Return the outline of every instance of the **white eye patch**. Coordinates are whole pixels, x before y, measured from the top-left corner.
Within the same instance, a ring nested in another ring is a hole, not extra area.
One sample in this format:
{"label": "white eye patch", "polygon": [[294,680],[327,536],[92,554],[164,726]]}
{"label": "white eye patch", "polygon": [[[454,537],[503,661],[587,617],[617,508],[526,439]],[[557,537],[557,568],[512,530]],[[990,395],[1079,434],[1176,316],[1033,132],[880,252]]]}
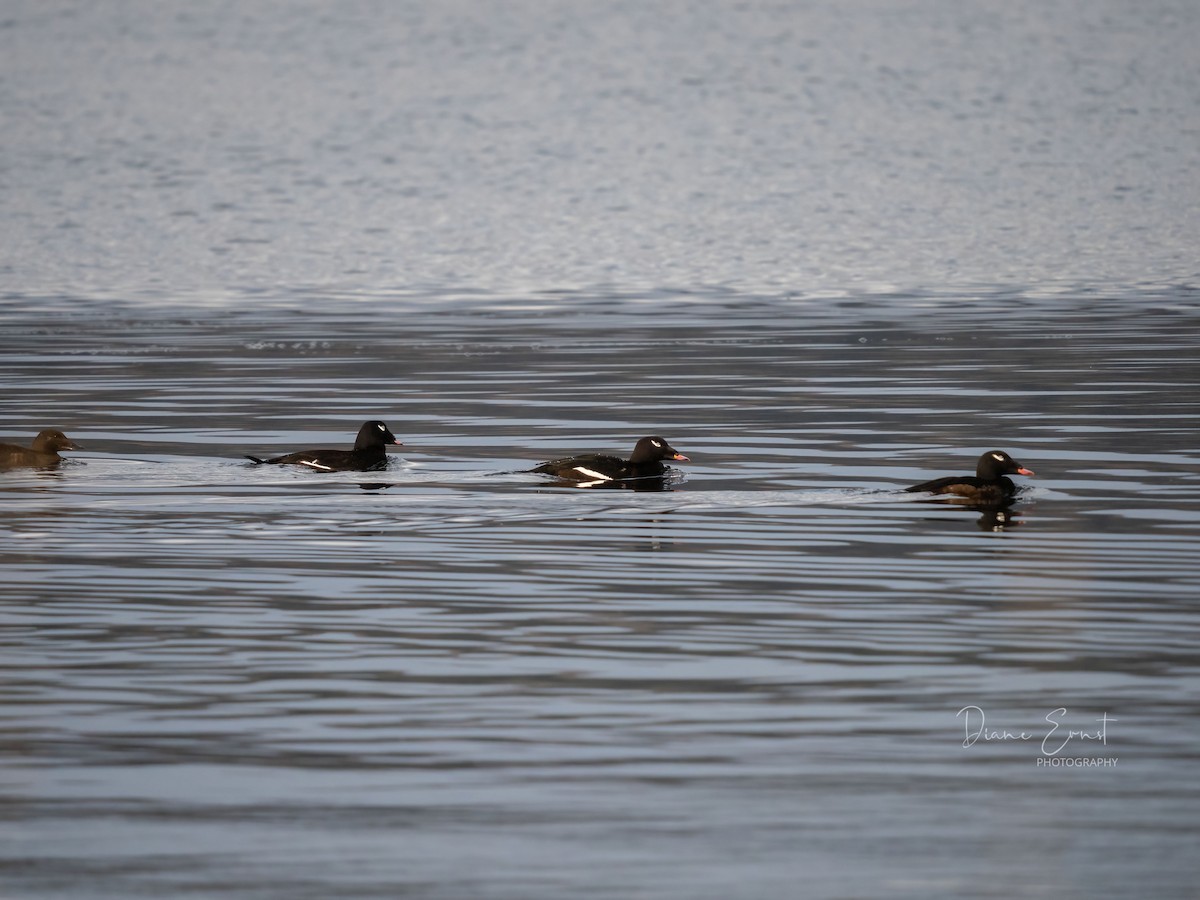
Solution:
{"label": "white eye patch", "polygon": [[991,455],[993,459],[999,462],[1005,462],[1005,457],[1001,454],[996,453],[992,453]]}
{"label": "white eye patch", "polygon": [[382,424],[378,424],[377,426],[378,430],[382,431],[386,431],[386,427]]}
{"label": "white eye patch", "polygon": [[651,439],[651,443],[654,447],[659,448],[661,448],[662,444],[661,445],[658,441],[652,440]]}

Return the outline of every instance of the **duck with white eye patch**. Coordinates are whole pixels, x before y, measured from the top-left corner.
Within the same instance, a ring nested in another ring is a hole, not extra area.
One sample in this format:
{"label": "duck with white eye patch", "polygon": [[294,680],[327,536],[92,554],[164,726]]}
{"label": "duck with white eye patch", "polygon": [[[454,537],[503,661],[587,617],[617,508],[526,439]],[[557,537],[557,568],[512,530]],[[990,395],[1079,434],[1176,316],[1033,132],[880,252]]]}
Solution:
{"label": "duck with white eye patch", "polygon": [[387,464],[386,444],[400,445],[398,441],[385,423],[376,419],[365,423],[360,427],[353,450],[321,449],[301,451],[266,459],[248,455],[245,457],[256,464],[273,464],[298,465],[322,472],[345,471],[372,471],[385,468]]}
{"label": "duck with white eye patch", "polygon": [[1004,451],[995,450],[982,454],[978,461],[975,476],[950,476],[932,480],[908,487],[905,492],[920,492],[951,496],[964,499],[979,505],[998,505],[1010,502],[1016,492],[1016,485],[1006,475],[1013,474],[1025,476],[1034,476],[1035,472],[1024,467]]}
{"label": "duck with white eye patch", "polygon": [[583,483],[619,482],[633,479],[660,478],[667,472],[667,467],[662,464],[664,460],[686,462],[688,458],[671,447],[664,438],[657,436],[647,436],[638,440],[629,459],[603,454],[585,454],[542,463],[529,471],[536,473],[552,475],[565,480]]}

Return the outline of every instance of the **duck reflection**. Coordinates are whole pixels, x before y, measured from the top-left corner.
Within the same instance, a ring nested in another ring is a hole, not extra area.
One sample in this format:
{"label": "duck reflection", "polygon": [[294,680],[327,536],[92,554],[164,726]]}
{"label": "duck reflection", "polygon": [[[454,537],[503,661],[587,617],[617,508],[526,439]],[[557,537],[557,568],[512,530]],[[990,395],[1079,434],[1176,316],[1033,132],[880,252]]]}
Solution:
{"label": "duck reflection", "polygon": [[601,480],[581,481],[565,478],[554,479],[541,486],[560,488],[605,490],[630,490],[642,492],[664,492],[673,491],[675,486],[681,479],[668,477],[650,477],[614,480],[607,479]]}
{"label": "duck reflection", "polygon": [[976,523],[980,530],[996,532],[1008,530],[1022,525],[1021,510],[1014,507],[1015,498],[1005,502],[991,503],[981,503],[962,498],[942,496],[935,499],[920,501],[925,504],[945,508],[961,509],[980,513]]}
{"label": "duck reflection", "polygon": [[1018,527],[1023,523],[1019,517],[1019,511],[1012,508],[1011,504],[1001,504],[997,505],[971,505],[969,508],[981,513],[976,524],[981,530],[994,532],[1003,531]]}

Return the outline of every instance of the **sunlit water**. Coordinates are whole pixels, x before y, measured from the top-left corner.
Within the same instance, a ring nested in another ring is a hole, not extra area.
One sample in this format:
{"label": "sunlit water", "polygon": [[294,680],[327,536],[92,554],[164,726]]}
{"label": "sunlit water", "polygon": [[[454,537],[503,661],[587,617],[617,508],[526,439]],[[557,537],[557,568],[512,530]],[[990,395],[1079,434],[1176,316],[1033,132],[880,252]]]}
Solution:
{"label": "sunlit water", "polygon": [[1187,0],[1018,0],[987,8],[954,0],[664,3],[507,0],[503,3],[358,1],[333,8],[319,0],[259,0],[234,7],[199,1],[180,9],[151,0],[105,5],[52,0],[8,0],[0,17],[0,112],[4,117],[0,270],[6,288],[74,295],[163,293],[332,284],[355,293],[412,286],[517,293],[598,285],[641,291],[717,285],[776,292],[959,285],[1171,284],[1196,277],[1196,212],[1200,198],[1200,56],[1194,52],[1200,7]]}
{"label": "sunlit water", "polygon": [[[1200,349],[1196,217],[1200,202],[1200,5],[1175,1],[841,3],[309,2],[88,4],[11,0],[0,16],[0,441],[28,443],[41,427],[60,427],[84,447],[54,471],[0,471],[0,896],[39,898],[667,898],[1195,897],[1200,693]],[[571,452],[628,453],[639,436],[658,433],[690,457],[663,492],[563,488],[525,470]],[[971,467],[989,449],[1005,449],[1038,473],[1005,511],[926,502],[903,487]],[[250,465],[242,455],[350,445],[359,424],[381,417],[403,441],[383,473],[330,475]]]}

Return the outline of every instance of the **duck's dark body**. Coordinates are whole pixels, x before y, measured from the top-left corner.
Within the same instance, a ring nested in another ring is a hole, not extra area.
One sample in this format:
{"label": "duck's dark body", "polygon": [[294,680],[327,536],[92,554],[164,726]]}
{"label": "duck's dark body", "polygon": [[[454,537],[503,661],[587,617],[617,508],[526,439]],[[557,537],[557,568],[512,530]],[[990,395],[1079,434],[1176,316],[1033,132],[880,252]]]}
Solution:
{"label": "duck's dark body", "polygon": [[1033,477],[1034,471],[1025,468],[1003,451],[990,451],[980,456],[975,476],[950,476],[932,480],[906,488],[906,492],[922,492],[960,497],[981,505],[997,505],[1009,502],[1015,494],[1017,485],[1005,475],[1014,474]]}
{"label": "duck's dark body", "polygon": [[58,430],[48,429],[40,432],[33,441],[31,449],[8,443],[0,444],[0,468],[31,467],[43,467],[56,465],[63,460],[58,451],[81,449]]}
{"label": "duck's dark body", "polygon": [[667,472],[662,460],[688,461],[687,457],[677,452],[662,437],[650,436],[638,440],[629,460],[605,454],[586,454],[546,462],[529,471],[551,475],[564,479],[579,482],[604,482],[661,477]]}
{"label": "duck's dark body", "polygon": [[319,471],[370,471],[384,468],[387,463],[386,444],[400,444],[386,424],[380,421],[368,421],[361,426],[353,450],[319,449],[296,452],[268,459],[248,455],[245,457],[257,464],[276,464],[299,465]]}

